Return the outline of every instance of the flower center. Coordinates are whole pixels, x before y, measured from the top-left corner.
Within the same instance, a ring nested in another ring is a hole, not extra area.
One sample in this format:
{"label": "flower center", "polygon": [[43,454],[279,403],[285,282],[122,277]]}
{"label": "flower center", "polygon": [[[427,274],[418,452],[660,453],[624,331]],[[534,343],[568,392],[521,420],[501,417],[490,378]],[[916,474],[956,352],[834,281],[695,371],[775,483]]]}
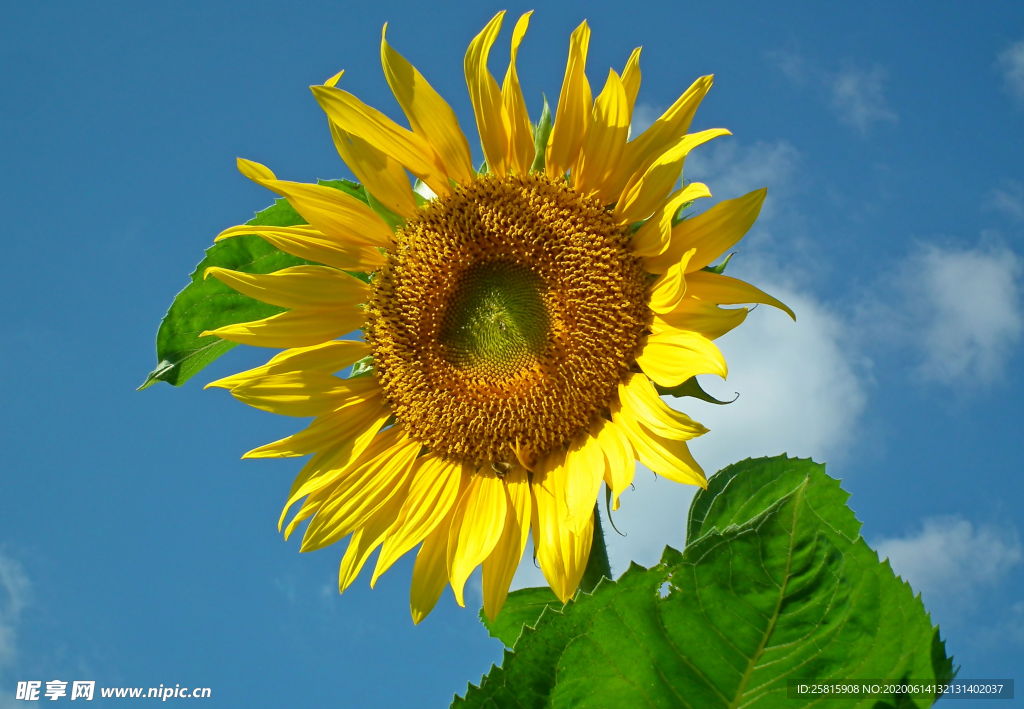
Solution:
{"label": "flower center", "polygon": [[548,339],[549,321],[542,279],[527,267],[507,261],[477,263],[466,270],[454,289],[445,313],[438,341],[447,354],[447,359],[456,369],[466,373],[475,372],[482,376],[510,376],[537,363],[542,356]]}
{"label": "flower center", "polygon": [[541,175],[484,176],[444,198],[427,203],[395,236],[395,247],[388,252],[386,265],[375,275],[367,308],[367,340],[374,348],[375,372],[396,415],[414,438],[440,454],[481,463],[515,461],[516,451],[530,461],[567,442],[608,407],[646,325],[645,279],[639,260],[630,253],[627,228],[616,224],[603,205]]}

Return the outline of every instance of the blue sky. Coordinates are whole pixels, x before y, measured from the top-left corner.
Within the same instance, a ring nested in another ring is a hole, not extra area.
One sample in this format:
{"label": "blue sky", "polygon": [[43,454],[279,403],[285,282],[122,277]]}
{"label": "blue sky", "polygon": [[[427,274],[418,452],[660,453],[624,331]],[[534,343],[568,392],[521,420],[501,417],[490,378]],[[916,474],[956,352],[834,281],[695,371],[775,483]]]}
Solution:
{"label": "blue sky", "polygon": [[[135,389],[154,364],[155,327],[215,234],[269,204],[271,195],[235,172],[236,155],[266,163],[284,180],[349,176],[332,147],[324,116],[306,88],[345,68],[344,87],[393,116],[400,115],[379,67],[379,27],[453,105],[465,129],[474,125],[462,73],[464,48],[495,11],[507,7],[513,19],[530,5],[381,3],[10,4],[0,31],[0,229],[6,266],[0,285],[0,708],[12,704],[16,680],[95,679],[101,686],[209,685],[215,706],[441,706],[500,658],[500,647],[447,594],[427,622],[413,628],[407,602],[411,563],[401,562],[371,592],[362,578],[342,598],[335,593],[339,548],[302,555],[276,533],[276,520],[298,461],[239,461],[241,452],[289,433],[295,423],[249,409],[201,383],[263,361],[267,353],[239,347],[182,388]],[[766,208],[732,267],[796,309],[797,324],[763,307],[720,343],[732,370],[728,383],[706,382],[718,395],[742,394],[731,407],[685,406],[713,431],[692,447],[709,471],[748,456],[788,453],[824,461],[850,492],[865,536],[922,592],[966,678],[1024,678],[1024,522],[1022,338],[1024,327],[1024,4],[777,3],[756,13],[748,3],[564,3],[538,8],[520,53],[519,76],[535,116],[541,91],[558,96],[570,31],[585,17],[593,31],[588,67],[592,85],[644,45],[637,122],[652,120],[700,74],[717,75],[693,128],[728,127],[735,135],[699,149],[687,162],[686,177],[707,183],[718,200],[768,185]],[[613,566],[653,562],[664,543],[680,544],[690,491],[641,473],[615,522],[628,536],[610,539]],[[495,48],[491,72],[503,76],[507,50]],[[537,575],[527,567],[517,582],[530,584]]]}

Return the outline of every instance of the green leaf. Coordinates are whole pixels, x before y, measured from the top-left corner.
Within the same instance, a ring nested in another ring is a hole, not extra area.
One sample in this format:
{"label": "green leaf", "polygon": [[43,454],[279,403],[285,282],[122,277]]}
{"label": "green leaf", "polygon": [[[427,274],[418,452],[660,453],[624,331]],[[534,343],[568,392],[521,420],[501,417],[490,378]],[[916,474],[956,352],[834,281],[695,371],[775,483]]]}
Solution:
{"label": "green leaf", "polygon": [[[830,680],[851,679],[945,681],[952,676],[952,663],[920,600],[859,537],[859,523],[846,505],[847,493],[814,462],[783,457],[745,461],[720,472],[694,501],[687,548],[681,553],[667,548],[660,564],[648,570],[634,564],[617,582],[603,580],[590,595],[582,593],[560,610],[545,605],[533,627],[528,622],[504,660],[452,707],[528,708],[725,707],[794,708],[820,703],[820,697],[787,698],[787,680]],[[873,695],[833,695],[823,707],[929,707],[935,700],[931,693],[905,697]]]}
{"label": "green leaf", "polygon": [[[178,387],[236,344],[213,336],[199,337],[199,333],[226,325],[269,317],[286,309],[263,303],[237,292],[213,278],[204,280],[203,276],[207,268],[214,266],[249,273],[266,274],[292,266],[313,263],[279,251],[256,234],[227,239],[206,250],[206,256],[191,275],[191,283],[177,295],[160,325],[157,336],[157,366],[138,389],[145,389],[162,380]],[[258,213],[247,225],[290,226],[305,224],[304,220],[285,199],[276,199],[274,205]],[[361,184],[348,180],[318,180],[318,184],[338,189],[371,206],[368,194]],[[365,282],[370,281],[367,273],[349,273]]]}
{"label": "green leaf", "polygon": [[388,225],[394,231],[405,225],[405,219],[399,215],[393,212],[380,202],[367,191],[366,196],[368,204]]}
{"label": "green leaf", "polygon": [[[144,389],[160,381],[179,386],[236,344],[213,336],[199,337],[201,332],[230,324],[264,318],[285,311],[279,307],[266,304],[238,293],[214,278],[204,280],[203,276],[207,268],[214,266],[250,273],[264,274],[308,262],[280,251],[255,234],[225,239],[206,250],[206,256],[191,275],[191,282],[175,298],[159,328],[157,336],[157,366],[139,389]],[[258,213],[248,224],[290,226],[306,223],[285,199],[277,199],[274,205]]]}
{"label": "green leaf", "polygon": [[655,387],[660,395],[668,395],[676,397],[690,397],[697,398],[706,402],[714,404],[723,405],[733,403],[733,401],[721,401],[706,393],[700,385],[696,377],[692,377],[681,384],[674,387],[666,387],[655,384]]}
{"label": "green leaf", "polygon": [[560,610],[563,604],[549,587],[519,589],[509,594],[503,607],[493,623],[489,621],[481,609],[480,618],[491,636],[500,640],[509,648],[513,647],[521,632],[524,625],[534,627],[544,609],[549,606],[556,610]]}
{"label": "green leaf", "polygon": [[535,157],[530,172],[542,172],[546,169],[545,160],[546,149],[553,125],[552,116],[546,97],[542,92],[543,102],[543,106],[540,118],[538,122],[534,127]]}
{"label": "green leaf", "polygon": [[816,514],[851,542],[858,540],[861,524],[846,505],[849,494],[842,490],[838,481],[824,474],[823,467],[810,461],[779,456],[774,458],[748,459],[729,466],[710,478],[707,490],[698,490],[691,504],[687,528],[687,546],[713,530],[723,531],[729,527],[746,524],[785,496],[802,487],[807,495],[807,503],[816,508]]}
{"label": "green leaf", "polygon": [[[524,625],[534,626],[545,606],[552,606],[554,610],[560,610],[563,605],[551,589],[546,587],[520,589],[510,594],[498,616],[492,624],[481,609],[480,619],[493,637],[500,639],[506,646],[512,648]],[[590,592],[603,580],[612,578],[598,504],[595,505],[594,530],[593,542],[585,571],[579,585],[581,591]]]}
{"label": "green leaf", "polygon": [[344,192],[357,199],[371,206],[367,192],[364,186],[357,182],[345,179],[340,179],[328,180],[318,179],[317,184],[334,188]]}

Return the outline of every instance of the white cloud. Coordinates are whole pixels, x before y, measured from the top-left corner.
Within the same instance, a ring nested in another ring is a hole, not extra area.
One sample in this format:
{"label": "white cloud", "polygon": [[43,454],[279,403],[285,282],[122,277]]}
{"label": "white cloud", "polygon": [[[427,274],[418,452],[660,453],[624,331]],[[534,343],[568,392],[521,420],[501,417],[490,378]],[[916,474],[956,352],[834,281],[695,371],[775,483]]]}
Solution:
{"label": "white cloud", "polygon": [[19,562],[6,555],[0,549],[0,667],[10,666],[16,658],[16,630],[22,612],[30,600],[31,586]]}
{"label": "white cloud", "polygon": [[898,122],[898,116],[888,105],[882,89],[888,76],[886,70],[877,64],[868,71],[848,64],[844,69],[828,78],[832,107],[836,111],[841,122],[855,129],[862,135],[866,135],[873,124],[880,122]]}
{"label": "white cloud", "polygon": [[994,189],[989,198],[986,208],[1000,212],[1015,220],[1024,221],[1024,185],[1017,181],[1007,180],[1002,187]]}
{"label": "white cloud", "polygon": [[1010,46],[999,55],[996,65],[1003,74],[1006,90],[1018,100],[1024,102],[1024,39]]}
{"label": "white cloud", "polygon": [[1012,568],[1021,562],[1024,555],[1017,530],[1013,527],[976,526],[958,516],[926,519],[919,531],[901,538],[881,539],[874,545],[882,559],[888,558],[895,572],[909,582],[916,592],[921,592],[926,604],[949,605],[965,611],[980,590],[994,585]]}
{"label": "white cloud", "polygon": [[861,315],[866,329],[879,345],[897,345],[916,353],[918,373],[923,380],[951,384],[969,379],[988,384],[1002,376],[1008,358],[1024,332],[1024,315],[1021,304],[1021,258],[1004,246],[983,243],[971,249],[926,244],[920,247],[897,272],[878,286],[878,301],[866,305]]}
{"label": "white cloud", "polygon": [[[808,293],[792,289],[765,273],[753,276],[738,272],[780,299],[797,312],[796,324],[783,313],[759,305],[744,324],[718,341],[731,369],[729,379],[724,383],[716,378],[701,378],[706,390],[720,399],[732,399],[736,391],[741,397],[728,406],[717,406],[691,399],[667,400],[675,408],[685,411],[708,427],[711,432],[690,443],[692,452],[708,474],[747,457],[771,456],[785,452],[798,457],[811,457],[820,462],[840,460],[854,441],[867,398],[862,381],[857,377],[855,357],[844,343],[846,324]],[[608,538],[613,570],[623,572],[631,559],[647,566],[656,562],[665,544],[680,548],[684,545],[686,516],[695,488],[676,484],[638,468],[634,491],[627,492],[614,519],[624,538],[609,530]]]}

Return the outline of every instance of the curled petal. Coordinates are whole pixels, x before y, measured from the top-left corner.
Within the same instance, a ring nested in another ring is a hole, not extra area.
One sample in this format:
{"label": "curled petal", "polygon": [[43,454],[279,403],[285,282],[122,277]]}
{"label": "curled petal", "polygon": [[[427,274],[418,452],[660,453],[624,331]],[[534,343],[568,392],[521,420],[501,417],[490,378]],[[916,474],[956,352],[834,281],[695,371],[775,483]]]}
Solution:
{"label": "curled petal", "polygon": [[670,245],[665,251],[646,260],[645,266],[651,273],[662,273],[679,260],[682,254],[692,248],[697,248],[697,253],[688,266],[688,272],[697,271],[710,264],[741,239],[753,225],[759,213],[766,195],[766,189],[759,189],[737,199],[723,201],[704,212],[680,223],[672,231]]}
{"label": "curled petal", "polygon": [[585,21],[571,35],[569,55],[553,126],[546,150],[545,163],[547,176],[553,180],[561,179],[576,162],[591,119],[592,93],[585,72],[585,67],[590,35],[589,27]]}
{"label": "curled petal", "polygon": [[385,23],[381,41],[381,60],[388,83],[408,119],[413,132],[427,141],[435,150],[443,163],[448,176],[462,185],[468,182],[476,175],[473,169],[469,145],[452,109],[415,68],[400,54],[388,45],[385,39],[387,26]]}
{"label": "curled petal", "polygon": [[693,376],[700,374],[717,374],[724,379],[727,375],[727,366],[721,352],[710,340],[696,333],[677,330],[669,330],[642,338],[640,352],[637,357],[637,362],[645,373],[659,385],[667,387],[677,386]]}
{"label": "curled petal", "polygon": [[471,42],[465,56],[464,64],[466,79],[484,154],[490,172],[499,175],[506,174],[510,165],[508,161],[510,125],[500,89],[487,67],[489,52],[499,32],[505,12],[501,10]]}

